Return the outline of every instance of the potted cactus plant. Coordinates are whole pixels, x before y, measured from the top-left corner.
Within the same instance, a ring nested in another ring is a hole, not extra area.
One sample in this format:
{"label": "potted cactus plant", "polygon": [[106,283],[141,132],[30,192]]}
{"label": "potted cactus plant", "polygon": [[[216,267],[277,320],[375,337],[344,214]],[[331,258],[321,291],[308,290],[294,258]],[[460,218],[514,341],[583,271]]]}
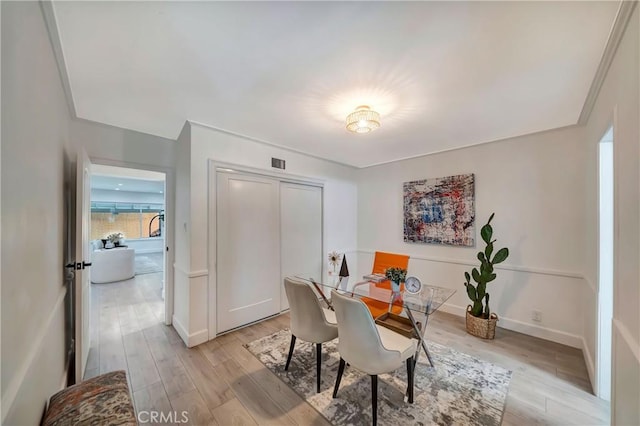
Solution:
{"label": "potted cactus plant", "polygon": [[[465,285],[467,293],[473,304],[467,307],[466,318],[466,326],[467,332],[475,336],[487,339],[493,339],[495,336],[495,329],[498,318],[495,313],[491,313],[489,305],[490,296],[486,289],[487,283],[494,281],[496,277],[493,266],[506,260],[509,255],[509,248],[500,248],[494,255],[494,244],[496,240],[492,240],[493,234],[493,230],[491,223],[495,213],[492,213],[488,221],[481,229],[481,237],[485,244],[485,247],[483,251],[478,252],[477,257],[480,262],[480,268],[473,268],[471,274],[465,272]],[[474,283],[470,282],[473,278]]]}

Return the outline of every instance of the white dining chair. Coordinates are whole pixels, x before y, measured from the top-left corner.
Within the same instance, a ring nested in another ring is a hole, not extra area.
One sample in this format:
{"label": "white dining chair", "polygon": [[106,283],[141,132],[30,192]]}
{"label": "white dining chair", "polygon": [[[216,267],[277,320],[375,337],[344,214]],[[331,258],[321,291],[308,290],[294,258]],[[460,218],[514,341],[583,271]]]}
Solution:
{"label": "white dining chair", "polygon": [[336,315],[338,327],[338,349],[340,356],[340,363],[333,394],[336,398],[346,363],[371,376],[372,392],[372,407],[373,425],[377,425],[377,389],[378,375],[394,371],[406,363],[408,381],[407,390],[408,402],[413,404],[413,386],[414,356],[417,346],[417,341],[406,337],[383,327],[376,325],[367,307],[361,300],[339,294],[335,289],[332,293],[332,302]]}
{"label": "white dining chair", "polygon": [[284,282],[285,290],[290,306],[290,327],[292,332],[290,347],[285,367],[288,370],[295,346],[296,337],[316,345],[316,358],[317,392],[320,393],[321,377],[321,367],[322,343],[335,339],[338,335],[338,331],[334,312],[321,306],[319,299],[312,288],[306,283],[289,278],[285,278]]}

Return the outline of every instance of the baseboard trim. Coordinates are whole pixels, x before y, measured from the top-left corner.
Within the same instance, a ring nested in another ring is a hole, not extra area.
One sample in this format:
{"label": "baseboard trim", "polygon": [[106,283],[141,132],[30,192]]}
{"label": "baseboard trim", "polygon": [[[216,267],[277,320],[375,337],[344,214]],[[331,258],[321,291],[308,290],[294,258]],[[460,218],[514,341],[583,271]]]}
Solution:
{"label": "baseboard trim", "polygon": [[52,309],[47,318],[43,326],[32,340],[34,344],[32,345],[23,362],[19,367],[16,373],[3,393],[1,400],[2,423],[4,424],[7,416],[14,403],[20,389],[28,373],[30,366],[32,365],[42,346],[46,335],[58,310],[64,306],[64,302],[67,292],[67,287],[63,286]]}
{"label": "baseboard trim", "polygon": [[582,350],[585,361],[587,367],[588,373],[589,378],[594,395],[598,395],[597,383],[595,373],[595,364],[587,345],[587,343],[584,337],[582,337]]}
{"label": "baseboard trim", "polygon": [[[524,322],[517,320],[504,317],[499,318],[498,326],[502,328],[540,338],[546,340],[551,341],[580,349],[582,348],[582,336],[575,335],[570,333]],[[466,315],[466,307],[446,303],[438,310],[463,317]]]}
{"label": "baseboard trim", "polygon": [[209,340],[209,336],[208,329],[203,329],[201,330],[196,332],[189,335],[189,342],[186,346],[191,347],[197,346],[208,341]]}
{"label": "baseboard trim", "polygon": [[172,324],[182,339],[186,346],[190,348],[198,345],[208,341],[208,329],[203,329],[198,331],[194,333],[189,334],[186,328],[177,319],[175,315],[173,315],[172,320]]}
{"label": "baseboard trim", "polygon": [[176,317],[175,314],[172,317],[172,324],[174,328],[185,344],[187,344],[189,339],[188,338],[188,333],[186,329]]}

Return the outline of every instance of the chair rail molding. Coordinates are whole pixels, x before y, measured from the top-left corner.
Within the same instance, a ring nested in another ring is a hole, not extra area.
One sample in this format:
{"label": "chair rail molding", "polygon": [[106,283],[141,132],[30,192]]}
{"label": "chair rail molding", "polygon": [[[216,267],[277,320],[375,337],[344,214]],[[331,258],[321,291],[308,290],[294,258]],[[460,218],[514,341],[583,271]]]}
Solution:
{"label": "chair rail molding", "polygon": [[188,278],[194,278],[206,276],[210,275],[208,269],[194,270],[188,270],[176,263],[173,264],[175,270],[176,270],[184,275]]}
{"label": "chair rail molding", "polygon": [[[501,264],[494,269],[536,274],[578,279],[585,279],[584,275],[578,272],[529,267],[518,265]],[[417,255],[408,253],[411,260],[420,260],[434,262],[472,266],[477,266],[479,262],[457,259],[436,257],[432,256]],[[374,254],[375,250],[365,249],[360,249],[356,252],[367,254]],[[589,283],[592,288],[594,287]]]}

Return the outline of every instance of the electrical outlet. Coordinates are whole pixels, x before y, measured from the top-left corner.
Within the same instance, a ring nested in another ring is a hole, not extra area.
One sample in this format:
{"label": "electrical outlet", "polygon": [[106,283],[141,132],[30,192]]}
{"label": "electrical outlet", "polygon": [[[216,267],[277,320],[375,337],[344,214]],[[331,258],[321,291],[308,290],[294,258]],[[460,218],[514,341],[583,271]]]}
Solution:
{"label": "electrical outlet", "polygon": [[533,310],[531,319],[536,322],[542,322],[542,312],[538,310]]}

